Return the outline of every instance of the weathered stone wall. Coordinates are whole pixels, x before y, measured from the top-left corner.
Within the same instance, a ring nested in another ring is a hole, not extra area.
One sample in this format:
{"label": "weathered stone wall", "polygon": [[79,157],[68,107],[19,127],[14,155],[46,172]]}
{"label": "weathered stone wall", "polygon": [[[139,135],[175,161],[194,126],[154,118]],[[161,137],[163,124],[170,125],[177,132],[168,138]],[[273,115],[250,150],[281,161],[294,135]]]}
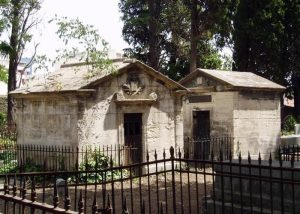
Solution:
{"label": "weathered stone wall", "polygon": [[188,103],[188,99],[185,100],[184,105],[184,136],[189,137],[194,137],[193,128],[193,111],[210,111],[210,124],[211,136],[216,136],[216,137],[224,135],[229,135],[233,133],[233,114],[234,104],[233,100],[237,93],[238,92],[211,92],[209,93],[201,93],[201,95],[211,95],[211,102]]}
{"label": "weathered stone wall", "polygon": [[[116,77],[111,80],[106,82],[98,87],[96,95],[91,99],[82,100],[83,110],[79,115],[79,142],[81,146],[87,144],[106,145],[117,144],[124,145],[124,130],[123,126],[124,120],[124,113],[142,113],[142,120],[143,124],[142,131],[142,147],[144,154],[148,150],[151,154],[151,159],[153,159],[153,155],[155,148],[160,156],[164,148],[169,149],[170,146],[183,147],[183,134],[182,103],[180,97],[176,98],[173,94],[171,90],[164,86],[152,77],[140,71],[138,77],[144,88],[141,94],[130,96],[123,92],[122,86],[127,80],[127,73]],[[113,100],[116,93],[120,96],[126,99],[149,99],[151,93],[157,94],[157,102],[152,104],[146,103],[122,104],[118,104]],[[142,158],[145,160],[145,156]]]}
{"label": "weathered stone wall", "polygon": [[234,149],[236,153],[241,152],[243,156],[247,156],[248,150],[252,156],[256,156],[260,152],[263,157],[267,158],[270,152],[274,151],[279,142],[280,132],[280,96],[273,92],[239,92],[239,93],[234,101],[234,127],[235,147]]}
{"label": "weathered stone wall", "polygon": [[0,113],[6,113],[7,111],[7,97],[5,96],[0,96]]}
{"label": "weathered stone wall", "polygon": [[18,137],[17,139],[19,144],[51,145],[57,145],[76,146],[78,145],[77,132],[77,112],[78,106],[76,97],[66,96],[44,96],[46,97],[41,97],[21,99],[22,98],[16,100],[16,109],[15,118],[17,125]]}

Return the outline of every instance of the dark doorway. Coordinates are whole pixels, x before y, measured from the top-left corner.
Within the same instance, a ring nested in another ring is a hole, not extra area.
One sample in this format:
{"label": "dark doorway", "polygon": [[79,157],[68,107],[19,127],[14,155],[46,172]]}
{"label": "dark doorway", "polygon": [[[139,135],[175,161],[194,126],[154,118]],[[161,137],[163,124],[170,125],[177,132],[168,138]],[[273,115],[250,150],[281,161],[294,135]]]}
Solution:
{"label": "dark doorway", "polygon": [[210,112],[208,111],[193,111],[193,134],[194,138],[206,137],[210,136]]}
{"label": "dark doorway", "polygon": [[124,114],[124,128],[125,146],[130,148],[127,153],[126,156],[126,164],[131,164],[138,163],[142,162],[142,113],[128,113]]}
{"label": "dark doorway", "polygon": [[194,158],[199,159],[208,159],[210,154],[210,112],[208,111],[193,111],[193,130]]}

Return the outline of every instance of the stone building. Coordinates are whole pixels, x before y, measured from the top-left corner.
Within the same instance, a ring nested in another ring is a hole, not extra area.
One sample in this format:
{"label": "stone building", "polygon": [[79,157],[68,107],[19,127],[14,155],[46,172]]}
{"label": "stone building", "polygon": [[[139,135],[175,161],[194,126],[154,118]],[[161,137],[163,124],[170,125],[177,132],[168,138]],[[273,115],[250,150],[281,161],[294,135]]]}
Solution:
{"label": "stone building", "polygon": [[177,147],[183,147],[183,119],[182,96],[187,90],[181,85],[149,67],[137,60],[114,60],[113,65],[116,71],[112,72],[101,72],[90,74],[91,65],[83,64],[71,64],[63,65],[58,71],[51,73],[45,78],[34,80],[28,86],[16,90],[11,93],[15,99],[16,105],[15,112],[19,144],[54,145],[78,146],[93,145],[122,145],[135,147],[141,150],[133,159],[134,163],[145,160],[145,151],[154,152],[154,148],[162,155],[162,148]]}
{"label": "stone building", "polygon": [[285,88],[259,76],[249,72],[239,72],[198,69],[178,82],[190,90],[184,100],[184,136],[189,138],[205,136],[215,136],[230,135],[234,140],[232,147],[232,151],[236,154],[241,152],[242,156],[246,156],[249,150],[251,155],[256,155],[260,152],[265,155],[274,150],[279,142],[280,132],[280,101],[281,93]]}

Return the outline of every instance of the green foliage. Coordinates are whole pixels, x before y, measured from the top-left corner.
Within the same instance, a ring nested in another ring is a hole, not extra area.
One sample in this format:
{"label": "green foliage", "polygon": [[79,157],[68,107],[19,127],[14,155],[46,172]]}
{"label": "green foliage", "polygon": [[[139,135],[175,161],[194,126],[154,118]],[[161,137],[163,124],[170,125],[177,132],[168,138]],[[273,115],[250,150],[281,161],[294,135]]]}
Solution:
{"label": "green foliage", "polygon": [[[108,170],[111,166],[111,159],[107,156],[104,155],[101,151],[97,150],[88,150],[84,158],[83,162],[80,163],[79,167],[79,171],[89,171],[102,170],[106,170],[106,172],[104,173],[92,173],[94,172],[81,173],[78,178],[77,176],[77,181],[82,182],[95,182],[108,181],[112,179],[116,179],[121,178],[121,174],[123,178],[127,176],[128,174],[126,170]],[[68,179],[71,182],[75,182],[76,178],[72,177]]]}
{"label": "green foliage", "polygon": [[234,46],[234,55],[235,69],[243,71],[251,71],[263,76],[277,83],[288,87],[287,93],[291,93],[293,85],[291,80],[295,74],[299,74],[300,66],[300,55],[298,50],[300,49],[300,0],[279,0],[259,1],[255,2],[251,0],[240,0],[234,21],[235,31],[233,32]]}
{"label": "green foliage", "polygon": [[12,173],[16,172],[16,163],[12,161],[8,163],[1,166],[0,169],[0,174],[8,173]]}
{"label": "green foliage", "polygon": [[[160,71],[172,78],[177,80],[186,75],[189,71],[191,45],[191,1],[181,1],[183,0],[170,1],[164,0],[160,1],[156,1],[156,9],[155,14],[150,14],[149,10],[148,1],[130,0],[121,0],[119,6],[122,13],[122,19],[124,23],[122,32],[124,40],[132,47],[124,51],[128,56],[136,58],[149,64],[150,52],[150,35],[156,35],[158,38],[159,58]],[[230,35],[230,14],[234,4],[227,1],[214,0],[212,1],[197,1],[198,6],[197,10],[199,14],[197,22],[198,29],[197,44],[197,52],[199,53],[198,62],[198,67],[209,68],[221,68],[221,59],[218,53],[217,46],[222,46],[227,42]],[[150,32],[149,26],[153,15],[156,17],[156,21],[158,32]]]}
{"label": "green foliage", "polygon": [[79,169],[84,171],[87,170],[95,170],[104,169],[108,168],[110,159],[109,158],[109,157],[104,155],[101,151],[91,149],[91,150],[88,151],[85,156],[83,162],[80,163]]}
{"label": "green foliage", "polygon": [[6,83],[8,82],[8,73],[7,69],[4,69],[6,68],[2,65],[0,65],[0,81],[2,81]]}
{"label": "green foliage", "polygon": [[16,155],[15,151],[9,150],[8,151],[4,151],[1,153],[0,154],[0,160],[2,160],[4,164],[8,164],[14,161],[11,160],[15,157],[16,157]]}
{"label": "green foliage", "polygon": [[57,55],[53,62],[55,63],[61,60],[65,63],[73,59],[74,59],[78,62],[83,62],[89,65],[90,77],[105,71],[105,72],[112,73],[117,69],[112,65],[112,61],[108,59],[108,44],[105,40],[101,38],[97,30],[93,25],[85,24],[78,19],[69,19],[65,17],[60,18],[56,16],[56,17],[48,22],[55,22],[57,29],[56,33],[58,37],[63,43],[63,48],[56,51]]}
{"label": "green foliage", "polygon": [[282,135],[287,135],[294,134],[294,131],[295,125],[297,122],[297,121],[294,116],[290,115],[289,115],[284,119],[283,126]]}
{"label": "green foliage", "polygon": [[[5,114],[1,112],[0,113],[0,130],[5,128],[6,122],[6,114]],[[1,137],[0,140],[1,142]]]}

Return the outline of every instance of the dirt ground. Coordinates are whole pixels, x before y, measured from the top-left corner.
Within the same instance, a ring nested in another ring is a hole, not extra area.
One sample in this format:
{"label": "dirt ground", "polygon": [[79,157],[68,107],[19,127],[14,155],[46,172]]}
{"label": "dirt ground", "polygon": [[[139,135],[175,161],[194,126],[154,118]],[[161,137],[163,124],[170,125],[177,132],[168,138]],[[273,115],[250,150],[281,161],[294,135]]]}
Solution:
{"label": "dirt ground", "polygon": [[[129,213],[140,213],[144,203],[145,213],[167,213],[174,213],[174,206],[172,182],[172,174],[167,172],[166,176],[163,174],[150,176],[132,180],[133,181],[116,182],[112,184],[102,185],[83,186],[76,189],[73,187],[69,187],[69,194],[71,198],[71,205],[70,210],[76,210],[75,205],[78,209],[78,202],[80,191],[82,189],[83,201],[85,205],[85,213],[91,213],[92,206],[94,198],[95,188],[98,190],[96,196],[98,208],[102,208],[107,206],[109,196],[111,205],[113,209],[113,213],[122,214],[122,205],[126,201],[126,205]],[[211,192],[212,181],[212,177],[208,175],[189,173],[175,173],[175,191],[176,213],[202,213],[204,204],[204,195],[209,196]],[[45,189],[45,203],[52,205],[53,203],[53,189]],[[43,202],[43,192],[41,189],[37,189],[37,202]],[[60,194],[59,201],[59,207],[64,208],[64,196]],[[2,202],[0,205],[0,213],[4,213],[4,206]],[[9,203],[9,213],[12,213],[13,204]],[[26,208],[24,213],[30,213],[30,209]],[[15,209],[18,210],[22,208],[17,205],[16,204]],[[212,170],[206,169],[206,173],[208,173]],[[35,213],[43,213],[40,211],[36,210]],[[28,191],[28,198],[30,198],[30,191]],[[65,192],[60,190],[59,190],[59,192]]]}

